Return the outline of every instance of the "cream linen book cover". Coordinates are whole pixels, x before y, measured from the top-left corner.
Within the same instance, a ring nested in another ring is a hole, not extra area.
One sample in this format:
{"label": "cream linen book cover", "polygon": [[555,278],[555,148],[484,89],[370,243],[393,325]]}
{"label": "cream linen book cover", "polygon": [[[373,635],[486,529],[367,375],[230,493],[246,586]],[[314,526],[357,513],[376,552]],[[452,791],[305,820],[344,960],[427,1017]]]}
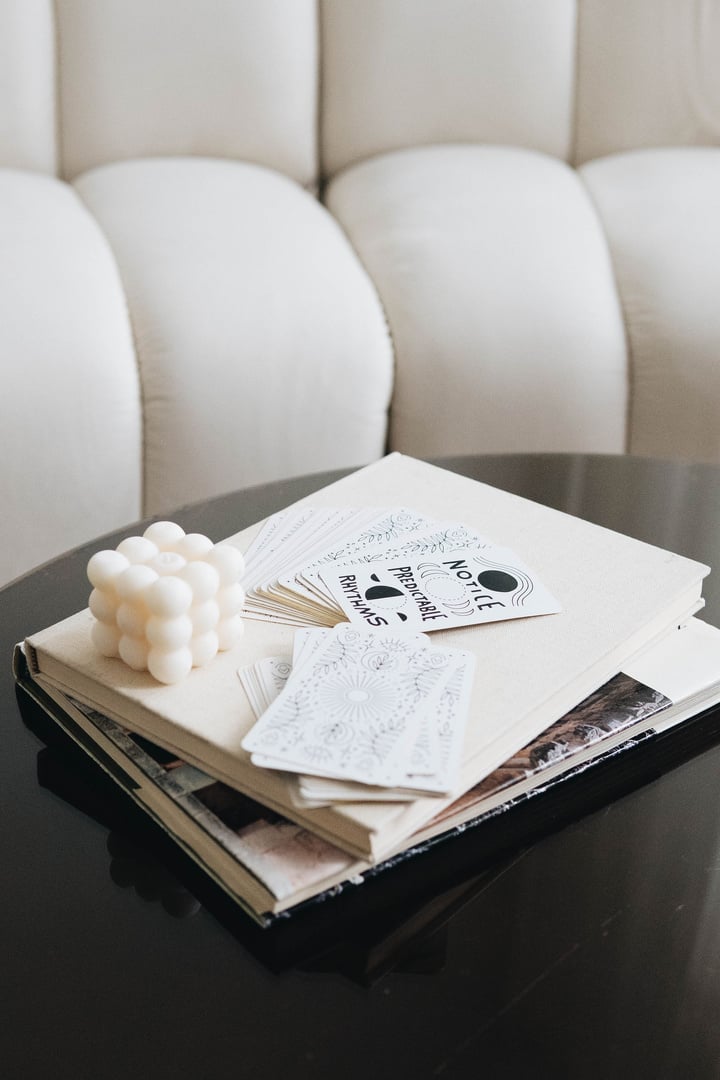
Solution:
{"label": "cream linen book cover", "polygon": [[[242,791],[361,857],[377,861],[618,671],[624,659],[696,611],[707,566],[400,454],[392,454],[301,501],[318,506],[407,506],[438,519],[460,521],[514,552],[538,574],[562,606],[562,613],[434,633],[433,640],[474,651],[477,666],[459,786],[450,799],[420,798],[409,804],[374,803],[303,810],[292,805],[284,775],[253,766],[240,743],[255,721],[236,672],[265,656],[292,652],[293,628],[247,620],[244,638],[236,647],[171,687],[97,654],[90,641],[92,617],[87,609],[26,639],[26,650],[33,677],[96,707],[121,724],[143,734]],[[245,551],[258,525],[227,539]]]}

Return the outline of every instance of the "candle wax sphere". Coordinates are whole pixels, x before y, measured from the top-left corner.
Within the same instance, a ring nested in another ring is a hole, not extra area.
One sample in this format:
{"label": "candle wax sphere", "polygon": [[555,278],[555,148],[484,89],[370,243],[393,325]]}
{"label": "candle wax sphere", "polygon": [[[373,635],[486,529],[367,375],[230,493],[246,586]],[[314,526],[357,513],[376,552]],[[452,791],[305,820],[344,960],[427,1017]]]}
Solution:
{"label": "candle wax sphere", "polygon": [[211,552],[207,555],[206,560],[217,569],[220,576],[221,586],[227,586],[236,583],[244,571],[244,559],[242,553],[236,548],[229,544],[221,544],[215,546]]}
{"label": "candle wax sphere", "polygon": [[215,596],[220,586],[220,580],[217,570],[206,562],[191,562],[181,570],[179,576],[191,587],[193,594],[193,603],[198,604],[209,600]]}
{"label": "candle wax sphere", "polygon": [[167,549],[171,548],[185,536],[184,530],[176,523],[164,521],[159,521],[150,525],[145,531],[143,536],[157,545],[159,549]]}
{"label": "candle wax sphere", "polygon": [[217,602],[219,607],[221,618],[226,618],[239,614],[245,599],[244,589],[237,583],[220,589],[217,595]]}
{"label": "candle wax sphere", "polygon": [[87,569],[87,576],[93,586],[100,588],[111,586],[118,574],[130,565],[128,559],[118,551],[104,550],[94,554],[89,561]]}
{"label": "candle wax sphere", "polygon": [[89,599],[89,607],[91,612],[95,618],[103,622],[110,623],[114,621],[118,607],[116,598],[113,594],[106,590],[94,588],[91,593]]}
{"label": "candle wax sphere", "polygon": [[159,549],[155,543],[145,537],[133,536],[125,539],[119,544],[116,550],[125,556],[131,564],[138,564],[145,563],[158,554]]}
{"label": "candle wax sphere", "polygon": [[219,644],[218,635],[212,630],[205,633],[196,635],[192,639],[190,645],[192,656],[193,666],[203,666],[215,657],[219,649]]}
{"label": "candle wax sphere", "polygon": [[195,634],[202,634],[215,629],[220,619],[220,614],[218,604],[213,600],[209,600],[201,604],[194,605],[190,610],[190,616]]}
{"label": "candle wax sphere", "polygon": [[190,607],[192,603],[192,590],[187,583],[176,577],[169,576],[161,578],[149,587],[146,596],[146,603],[152,614],[166,618],[173,618],[185,613]]}
{"label": "candle wax sphere", "polygon": [[182,680],[190,671],[192,667],[192,655],[190,649],[186,647],[171,651],[164,651],[153,648],[149,650],[147,665],[152,676],[159,681],[166,684],[173,684]]}
{"label": "candle wax sphere", "polygon": [[151,616],[147,623],[146,630],[147,639],[150,645],[158,649],[169,651],[187,646],[190,642],[193,635],[193,625],[189,615],[180,615],[173,618],[163,618],[159,616]]}
{"label": "candle wax sphere", "polygon": [[147,668],[148,658],[148,647],[147,643],[144,639],[128,635],[122,635],[119,642],[119,654],[122,660],[132,669],[138,671],[143,671]]}
{"label": "candle wax sphere", "polygon": [[145,633],[145,628],[147,620],[146,613],[133,604],[125,602],[121,604],[117,611],[117,625],[123,634],[135,637],[143,637]]}
{"label": "candle wax sphere", "polygon": [[204,559],[212,551],[214,546],[211,540],[202,534],[196,533],[184,535],[177,543],[173,545],[173,549],[188,561]]}
{"label": "candle wax sphere", "polygon": [[142,565],[131,565],[117,576],[115,585],[119,598],[131,602],[140,597],[150,585],[158,579],[158,574],[148,566]]}

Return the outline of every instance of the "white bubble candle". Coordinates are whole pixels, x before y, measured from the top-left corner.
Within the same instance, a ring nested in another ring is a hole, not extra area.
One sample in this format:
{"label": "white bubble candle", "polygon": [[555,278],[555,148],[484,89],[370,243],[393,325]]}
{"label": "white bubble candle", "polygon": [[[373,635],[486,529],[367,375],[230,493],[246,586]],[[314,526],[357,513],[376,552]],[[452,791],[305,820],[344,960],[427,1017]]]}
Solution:
{"label": "white bubble candle", "polygon": [[241,551],[228,544],[216,545],[203,534],[186,534],[180,526],[171,522],[155,522],[142,535],[125,538],[115,550],[98,551],[88,562],[87,575],[93,588],[88,603],[93,616],[92,639],[95,648],[105,657],[118,657],[133,670],[147,671],[161,683],[172,684],[180,681],[195,667],[206,665],[220,651],[232,648],[244,632],[240,614],[245,596],[239,581],[245,567]]}

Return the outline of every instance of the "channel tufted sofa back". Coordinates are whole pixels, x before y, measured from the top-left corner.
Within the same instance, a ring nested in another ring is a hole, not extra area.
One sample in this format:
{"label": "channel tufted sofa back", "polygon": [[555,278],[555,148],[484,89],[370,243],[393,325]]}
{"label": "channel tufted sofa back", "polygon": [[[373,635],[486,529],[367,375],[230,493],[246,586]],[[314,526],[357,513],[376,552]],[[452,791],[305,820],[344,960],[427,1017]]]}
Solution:
{"label": "channel tufted sofa back", "polygon": [[318,77],[317,6],[314,0],[131,0],[2,0],[0,7],[0,60],[2,68],[0,159],[3,165],[55,173],[69,181],[93,167],[133,158],[170,155],[192,155],[243,160],[273,168],[304,184],[315,183],[317,164],[316,114]]}
{"label": "channel tufted sofa back", "polygon": [[573,105],[577,6],[575,0],[447,0],[443,4],[435,0],[322,0],[322,152],[325,172],[330,175],[369,157],[405,148],[453,143],[517,145],[566,159],[572,147]]}
{"label": "channel tufted sofa back", "polygon": [[571,142],[576,0],[481,2],[474,0],[320,0],[206,0],[201,9],[196,0],[5,0],[0,10],[4,120],[0,150],[4,164],[59,174],[67,180],[90,168],[118,160],[166,154],[192,154],[248,160],[274,168],[305,184],[316,180],[318,89],[322,85],[323,161],[328,174],[368,156],[400,147],[452,141],[488,141],[524,145],[566,158]]}
{"label": "channel tufted sofa back", "polygon": [[5,0],[0,6],[0,166],[55,174],[57,161],[56,144],[57,126],[55,64],[55,21],[52,3],[48,0]]}
{"label": "channel tufted sofa back", "polygon": [[58,174],[68,180],[97,165],[136,157],[191,154],[247,160],[273,168],[306,185],[317,181],[319,155],[326,176],[370,156],[411,146],[473,142],[515,145],[547,153],[577,165],[611,153],[657,146],[717,145],[720,140],[720,6],[710,0],[206,0],[4,0],[0,6],[0,165]]}
{"label": "channel tufted sofa back", "polygon": [[420,456],[505,451],[624,452],[720,461],[720,0],[0,0],[0,449],[3,453],[0,582],[93,535],[225,490],[297,473],[361,464],[392,448]]}
{"label": "channel tufted sofa back", "polygon": [[371,156],[408,147],[448,143],[491,143],[535,149],[576,165],[616,152],[662,146],[718,145],[720,134],[720,5],[711,0],[386,0],[322,0],[322,157],[328,174]]}
{"label": "channel tufted sofa back", "polygon": [[612,154],[659,147],[719,146],[720,138],[720,5],[714,0],[578,0],[578,10],[574,148],[571,161],[578,165]]}

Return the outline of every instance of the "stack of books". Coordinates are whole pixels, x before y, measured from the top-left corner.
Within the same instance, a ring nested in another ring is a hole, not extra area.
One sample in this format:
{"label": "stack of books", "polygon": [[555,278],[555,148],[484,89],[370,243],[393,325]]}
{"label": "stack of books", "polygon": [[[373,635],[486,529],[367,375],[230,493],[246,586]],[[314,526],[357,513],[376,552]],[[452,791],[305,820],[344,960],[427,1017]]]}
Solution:
{"label": "stack of books", "polygon": [[[175,685],[165,685],[98,654],[91,643],[92,616],[88,610],[31,635],[16,649],[15,672],[21,687],[260,925],[361,888],[470,829],[489,855],[531,836],[544,824],[590,807],[712,740],[719,725],[708,711],[720,700],[720,632],[697,618],[707,566],[399,454],[393,454],[309,497],[277,517],[225,540],[247,556],[245,631],[239,643]],[[406,707],[411,684],[417,707]]]}

